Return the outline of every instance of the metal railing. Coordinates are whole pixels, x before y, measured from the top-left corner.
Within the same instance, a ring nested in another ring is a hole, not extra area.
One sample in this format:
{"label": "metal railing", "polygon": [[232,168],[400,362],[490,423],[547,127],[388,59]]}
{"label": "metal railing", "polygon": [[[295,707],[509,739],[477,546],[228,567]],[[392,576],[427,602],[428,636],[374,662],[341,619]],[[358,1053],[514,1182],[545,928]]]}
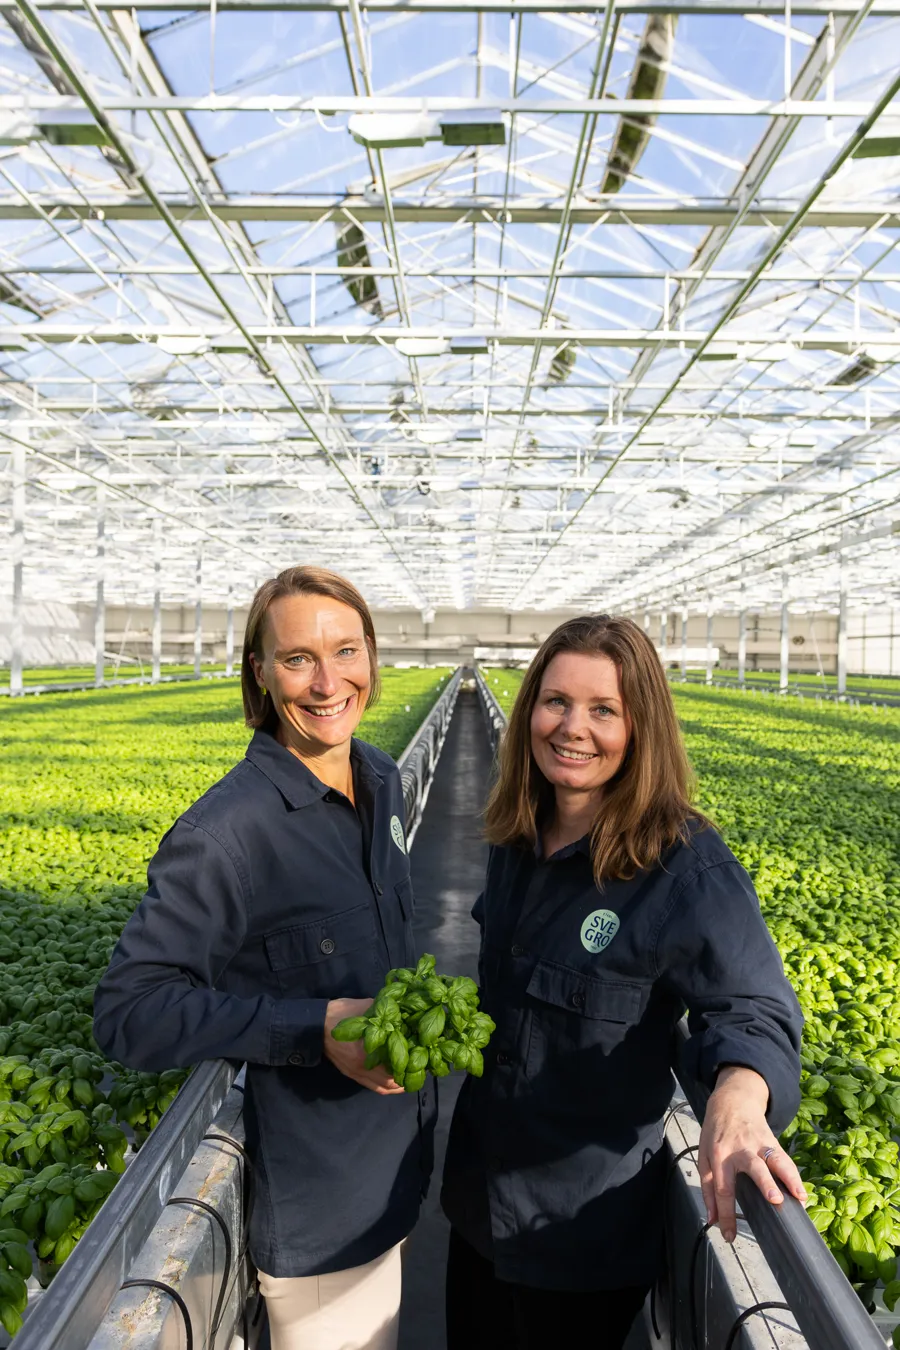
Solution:
{"label": "metal railing", "polygon": [[222,1059],[202,1063],[194,1069],[167,1111],[129,1165],[128,1169],[54,1280],[49,1290],[36,1301],[15,1341],[16,1350],[85,1350],[126,1278],[130,1268],[174,1192],[175,1185],[199,1145],[209,1123],[218,1112],[236,1076],[237,1066]]}
{"label": "metal railing", "polygon": [[[805,1211],[804,1207],[777,1182],[784,1198],[780,1205],[770,1203],[746,1174],[737,1175],[735,1196],[802,1332],[814,1350],[884,1350],[884,1342],[866,1310]],[[681,1071],[677,1079],[698,1121],[702,1122],[710,1090]],[[676,1029],[677,1050],[681,1051],[689,1035],[684,1021]]]}
{"label": "metal railing", "polygon": [[728,689],[739,692],[757,692],[783,694],[788,697],[827,702],[845,706],[870,706],[890,708],[900,706],[900,696],[891,693],[867,694],[850,688],[843,695],[829,688],[820,689],[812,686],[789,685],[784,691],[777,680],[768,681],[746,680],[742,683],[738,680],[714,676],[709,682],[704,676],[684,676],[669,672],[668,677],[670,682]]}
{"label": "metal railing", "polygon": [[451,677],[447,686],[397,761],[403,786],[406,819],[407,849],[411,846],[421,820],[458,695],[462,676],[462,668],[457,668]]}
{"label": "metal railing", "polygon": [[94,681],[62,682],[26,686],[20,692],[13,694],[9,685],[0,685],[0,696],[15,698],[59,693],[96,691],[128,686],[157,687],[162,684],[181,682],[194,682],[201,680],[239,678],[240,670],[235,671],[230,675],[225,671],[210,671],[201,669],[200,676],[193,672],[186,672],[173,674],[161,674],[157,680],[153,680],[152,674],[105,678],[99,686]]}
{"label": "metal railing", "polygon": [[[179,1181],[236,1078],[239,1066],[227,1060],[206,1061],[194,1068],[176,1098],[134,1158],[94,1222],[90,1225],[48,1290],[35,1300],[15,1341],[15,1350],[87,1350],[136,1259],[175,1192]],[[407,817],[407,847],[418,828],[458,695],[462,673],[458,668],[399,758]]]}
{"label": "metal railing", "polygon": [[[884,1350],[884,1343],[868,1313],[800,1203],[785,1192],[782,1205],[772,1205],[749,1178],[742,1174],[737,1177],[737,1199],[765,1258],[812,1350]],[[491,745],[495,750],[507,718],[476,667],[476,685]],[[678,1073],[679,1083],[698,1120],[702,1121],[710,1091],[684,1073]],[[688,1036],[684,1022],[678,1028],[679,1049]]]}
{"label": "metal railing", "polygon": [[486,725],[492,751],[496,754],[502,734],[507,722],[506,716],[486,682],[479,668],[475,666],[475,673],[476,690]]}

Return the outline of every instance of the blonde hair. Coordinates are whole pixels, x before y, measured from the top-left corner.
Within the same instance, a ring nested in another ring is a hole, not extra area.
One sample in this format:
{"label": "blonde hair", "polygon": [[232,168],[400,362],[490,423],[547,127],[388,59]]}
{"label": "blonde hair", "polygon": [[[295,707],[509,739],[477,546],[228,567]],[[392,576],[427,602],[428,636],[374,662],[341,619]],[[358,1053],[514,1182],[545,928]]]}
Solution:
{"label": "blonde hair", "polygon": [[500,748],[498,778],[490,794],[485,813],[485,836],[492,844],[535,846],[539,826],[553,807],[554,790],[537,765],[531,749],[531,719],[546,669],[557,654],[568,652],[609,657],[618,668],[624,703],[631,719],[631,734],[622,765],[606,786],[589,836],[593,869],[598,888],[607,878],[632,878],[637,871],[656,865],[665,851],[678,840],[689,840],[688,821],[708,822],[691,805],[693,781],[666,677],[653,644],[632,620],[600,614],[573,618],[558,626],[540,648],[528,670],[517,697]]}
{"label": "blonde hair", "polygon": [[244,638],[241,671],[242,697],[246,724],[252,728],[273,729],[278,720],[271,695],[260,690],[253,668],[251,654],[260,659],[260,647],[270,606],[278,599],[295,595],[319,595],[336,600],[353,609],[361,617],[370,666],[370,690],[366,706],[370,707],[379,697],[381,688],[374,625],[370,611],[360,592],[348,580],[326,569],[312,566],[297,566],[286,569],[262,584],[255,593],[248,615]]}

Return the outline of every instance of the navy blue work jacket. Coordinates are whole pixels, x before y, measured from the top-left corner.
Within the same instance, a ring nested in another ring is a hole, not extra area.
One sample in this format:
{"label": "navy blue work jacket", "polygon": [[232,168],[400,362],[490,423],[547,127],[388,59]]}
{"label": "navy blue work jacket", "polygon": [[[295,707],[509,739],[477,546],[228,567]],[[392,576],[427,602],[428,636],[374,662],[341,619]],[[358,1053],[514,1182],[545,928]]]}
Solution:
{"label": "navy blue work jacket", "polygon": [[433,1090],[385,1098],[353,1083],[323,1057],[323,1022],[329,999],[371,997],[380,989],[388,968],[416,963],[412,933],[413,899],[403,827],[404,809],[400,775],[391,757],[359,740],[352,742],[351,761],[357,807],[321,781],[267,732],[256,731],[244,759],[185,812],[163,839],[149,867],[149,890],[125,928],[95,995],[95,1038],[110,1057],[137,1069],[155,1071],[220,1057],[247,1062],[244,1123],[257,1183],[249,1249],[258,1268],[273,1276],[290,1277],[333,1272],[367,1263],[404,1238],[414,1225],[431,1170],[435,1108]]}
{"label": "navy blue work jacket", "polygon": [[802,1016],[747,874],[712,827],[671,849],[656,868],[595,888],[587,838],[545,860],[525,848],[493,847],[484,891],[472,913],[482,927],[480,966],[482,1004],[496,1022],[482,1079],[466,1079],[452,1123],[442,1190],[443,1210],[460,1233],[506,1281],[556,1290],[615,1289],[653,1282],[661,1255],[665,1169],[661,1122],[673,1092],[673,1030],[687,1006],[690,1030],[685,1066],[711,1089],[723,1064],[746,1065],[763,1075],[770,1089],[768,1121],[776,1133],[790,1122],[799,1104],[799,1050]]}

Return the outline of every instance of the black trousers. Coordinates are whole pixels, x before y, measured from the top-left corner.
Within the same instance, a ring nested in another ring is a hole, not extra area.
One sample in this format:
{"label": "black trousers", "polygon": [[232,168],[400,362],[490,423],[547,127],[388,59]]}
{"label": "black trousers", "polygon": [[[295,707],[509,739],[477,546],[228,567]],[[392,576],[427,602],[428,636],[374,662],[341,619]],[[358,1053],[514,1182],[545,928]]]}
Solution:
{"label": "black trousers", "polygon": [[495,1277],[493,1264],[478,1254],[455,1230],[451,1228],[446,1285],[447,1350],[551,1350],[565,1343],[579,1328],[592,1327],[591,1350],[621,1350],[648,1292],[645,1286],[606,1291],[552,1291],[501,1281]]}

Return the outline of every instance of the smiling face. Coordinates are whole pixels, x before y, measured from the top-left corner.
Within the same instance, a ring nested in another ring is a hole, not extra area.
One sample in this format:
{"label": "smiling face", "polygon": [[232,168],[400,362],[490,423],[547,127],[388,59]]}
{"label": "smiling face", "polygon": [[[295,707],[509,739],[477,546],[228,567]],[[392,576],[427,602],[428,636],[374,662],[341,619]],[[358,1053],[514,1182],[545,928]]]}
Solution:
{"label": "smiling face", "polygon": [[270,604],[261,635],[261,651],[250,656],[257,682],[268,690],[279,719],[278,739],[303,758],[316,758],[347,744],[363,716],[371,688],[371,667],[361,617],[352,607],[317,593],[283,596]]}
{"label": "smiling face", "polygon": [[545,670],[531,716],[531,750],[538,768],[554,789],[591,795],[600,793],[622,764],[631,734],[631,721],[623,700],[618,667],[605,655],[561,652],[551,660]]}

